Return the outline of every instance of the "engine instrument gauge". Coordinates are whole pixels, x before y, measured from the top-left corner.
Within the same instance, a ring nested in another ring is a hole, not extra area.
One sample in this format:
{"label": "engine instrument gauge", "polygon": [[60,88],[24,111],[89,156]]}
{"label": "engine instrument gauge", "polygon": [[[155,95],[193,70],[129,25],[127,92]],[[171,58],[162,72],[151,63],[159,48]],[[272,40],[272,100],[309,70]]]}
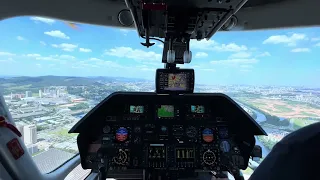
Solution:
{"label": "engine instrument gauge", "polygon": [[186,133],[189,138],[193,138],[197,135],[197,131],[195,127],[191,126],[186,129]]}
{"label": "engine instrument gauge", "polygon": [[103,133],[109,133],[111,129],[110,126],[105,126],[103,129]]}
{"label": "engine instrument gauge", "polygon": [[140,126],[136,126],[134,129],[135,134],[136,133],[140,133],[141,131],[141,127]]}
{"label": "engine instrument gauge", "polygon": [[223,127],[219,129],[219,136],[221,139],[225,139],[229,137],[229,133],[227,128]]}

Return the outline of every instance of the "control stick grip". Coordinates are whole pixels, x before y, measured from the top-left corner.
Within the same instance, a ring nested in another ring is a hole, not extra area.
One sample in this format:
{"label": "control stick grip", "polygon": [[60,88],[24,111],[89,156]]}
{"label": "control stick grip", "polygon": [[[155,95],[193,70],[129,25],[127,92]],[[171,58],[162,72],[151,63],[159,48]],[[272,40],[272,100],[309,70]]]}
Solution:
{"label": "control stick grip", "polygon": [[108,170],[107,169],[109,168],[105,167],[109,165],[101,165],[103,166],[99,167],[99,180],[106,180],[107,178],[107,172]]}
{"label": "control stick grip", "polygon": [[111,147],[102,147],[98,150],[97,155],[100,160],[99,167],[99,180],[106,180],[107,178],[107,174],[109,167],[108,168],[109,158],[114,156],[115,152],[115,148]]}

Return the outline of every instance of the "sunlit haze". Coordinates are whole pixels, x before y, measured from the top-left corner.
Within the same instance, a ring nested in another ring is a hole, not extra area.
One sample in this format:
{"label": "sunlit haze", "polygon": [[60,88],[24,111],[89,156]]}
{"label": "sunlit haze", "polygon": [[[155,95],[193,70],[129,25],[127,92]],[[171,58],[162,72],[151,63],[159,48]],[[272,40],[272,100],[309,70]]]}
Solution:
{"label": "sunlit haze", "polygon": [[[70,28],[65,22],[50,19],[34,17],[20,17],[5,20],[0,23],[1,34],[0,61],[2,69],[0,75],[5,76],[9,75],[30,76],[56,75],[63,76],[99,76],[132,77],[154,80],[155,69],[163,67],[161,63],[162,51],[162,45],[158,43],[149,49],[140,45],[143,40],[139,38],[135,30],[114,29],[107,27],[80,24],[76,29]],[[320,48],[320,33],[319,28],[276,30],[248,32],[239,32],[217,33],[212,40],[199,42],[193,41],[191,45],[193,56],[192,63],[183,67],[194,68],[196,73],[196,82],[203,84],[220,84],[224,85],[235,84],[263,85],[305,86],[316,87],[320,86],[318,79],[320,75],[320,62],[318,57]]]}

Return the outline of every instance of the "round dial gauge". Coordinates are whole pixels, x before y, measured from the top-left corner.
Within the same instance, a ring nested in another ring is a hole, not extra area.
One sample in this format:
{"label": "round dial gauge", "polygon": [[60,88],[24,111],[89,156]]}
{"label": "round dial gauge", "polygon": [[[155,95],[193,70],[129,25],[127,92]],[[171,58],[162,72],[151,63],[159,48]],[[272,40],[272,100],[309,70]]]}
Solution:
{"label": "round dial gauge", "polygon": [[203,153],[203,162],[207,165],[213,165],[215,163],[216,159],[215,153],[213,151],[209,150],[207,150],[207,151]]}
{"label": "round dial gauge", "polygon": [[123,150],[121,149],[119,149],[118,155],[112,159],[114,163],[118,164],[119,165],[125,165],[127,161],[128,157],[127,153]]}
{"label": "round dial gauge", "polygon": [[110,126],[107,126],[103,127],[103,133],[109,133],[111,129]]}
{"label": "round dial gauge", "polygon": [[140,133],[141,131],[141,130],[140,126],[136,126],[134,129],[135,134],[136,133]]}
{"label": "round dial gauge", "polygon": [[223,139],[225,139],[229,137],[229,133],[227,128],[220,128],[219,131],[219,137]]}
{"label": "round dial gauge", "polygon": [[191,126],[186,129],[186,133],[189,138],[193,138],[197,135],[197,131],[195,127]]}

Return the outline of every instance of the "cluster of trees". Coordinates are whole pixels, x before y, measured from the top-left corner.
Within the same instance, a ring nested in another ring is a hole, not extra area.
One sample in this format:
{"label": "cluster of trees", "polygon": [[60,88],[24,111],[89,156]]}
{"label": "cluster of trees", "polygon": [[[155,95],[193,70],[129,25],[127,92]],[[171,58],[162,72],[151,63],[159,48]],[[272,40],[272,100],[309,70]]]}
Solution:
{"label": "cluster of trees", "polygon": [[46,127],[44,126],[36,126],[37,130],[37,131],[41,131],[46,129]]}
{"label": "cluster of trees", "polygon": [[278,141],[277,141],[274,139],[267,137],[263,136],[259,136],[257,137],[260,142],[268,149],[271,150],[273,147]]}
{"label": "cluster of trees", "polygon": [[290,124],[288,120],[285,119],[281,121],[279,117],[271,115],[265,112],[262,112],[265,114],[267,121],[265,122],[276,126],[289,126],[289,124]]}
{"label": "cluster of trees", "polygon": [[78,110],[85,109],[89,108],[89,105],[86,103],[80,103],[76,105],[68,108],[71,110]]}

